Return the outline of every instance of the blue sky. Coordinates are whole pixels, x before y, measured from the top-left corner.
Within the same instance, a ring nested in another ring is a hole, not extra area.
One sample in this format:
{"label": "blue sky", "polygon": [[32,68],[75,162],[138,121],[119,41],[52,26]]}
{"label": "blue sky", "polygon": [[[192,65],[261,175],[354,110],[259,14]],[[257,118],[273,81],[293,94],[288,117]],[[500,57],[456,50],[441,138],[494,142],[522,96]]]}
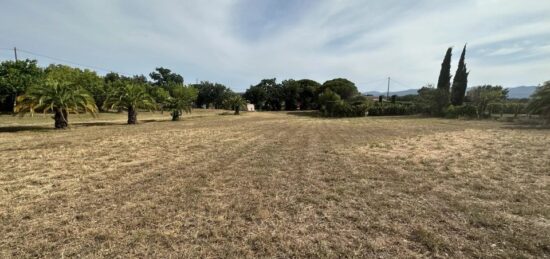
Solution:
{"label": "blue sky", "polygon": [[[166,67],[182,75],[188,83],[203,80],[220,82],[237,91],[242,91],[263,78],[293,79],[310,78],[321,82],[336,77],[345,77],[355,82],[361,91],[384,90],[386,76],[394,78],[392,90],[415,88],[437,81],[441,61],[447,47],[454,46],[452,70],[454,74],[462,46],[468,42],[467,65],[470,70],[470,86],[482,84],[498,84],[508,87],[523,85],[536,85],[550,78],[550,0],[473,0],[453,1],[431,0],[398,0],[378,1],[356,0],[236,0],[186,1],[168,0],[146,1],[138,0],[50,1],[28,0],[0,0],[0,60],[13,59],[13,53],[8,49],[16,46],[22,50],[127,74],[147,74],[160,65]],[[20,51],[19,58],[37,58],[42,65],[61,62]]]}

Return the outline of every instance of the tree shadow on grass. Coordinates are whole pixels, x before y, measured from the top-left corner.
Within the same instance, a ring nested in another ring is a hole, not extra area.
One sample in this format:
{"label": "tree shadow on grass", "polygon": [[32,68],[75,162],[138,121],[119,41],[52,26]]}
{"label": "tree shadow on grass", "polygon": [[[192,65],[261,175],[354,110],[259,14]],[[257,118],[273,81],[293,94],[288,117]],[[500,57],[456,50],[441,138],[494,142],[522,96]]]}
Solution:
{"label": "tree shadow on grass", "polygon": [[29,125],[20,125],[16,126],[0,126],[0,133],[11,133],[23,131],[29,131],[42,132],[52,130],[55,128],[46,126]]}
{"label": "tree shadow on grass", "polygon": [[218,115],[223,116],[228,116],[233,115],[238,116],[242,114],[242,113],[238,115],[233,112],[235,111],[226,111],[228,112],[224,112],[218,113]]}
{"label": "tree shadow on grass", "polygon": [[319,112],[320,111],[287,111],[286,114],[295,116],[306,117],[323,118]]}
{"label": "tree shadow on grass", "polygon": [[546,130],[550,129],[550,120],[547,120],[543,118],[537,117],[533,118],[509,118],[506,120],[502,121],[504,125],[502,128],[506,129],[533,130]]}
{"label": "tree shadow on grass", "polygon": [[527,130],[550,130],[550,124],[545,124],[539,123],[541,124],[529,123],[524,123],[517,122],[513,123],[507,123],[501,128],[508,129]]}
{"label": "tree shadow on grass", "polygon": [[[44,132],[48,131],[57,130],[53,126],[45,125],[19,125],[15,126],[0,126],[0,133],[12,133],[24,131]],[[116,125],[120,126],[129,125],[125,122],[117,121],[103,121],[99,122],[78,122],[69,124],[69,128],[74,127],[76,128],[81,127],[106,126],[116,126]],[[150,119],[148,120],[139,120],[137,124],[153,123],[172,122],[169,120],[158,120]]]}
{"label": "tree shadow on grass", "polygon": [[[128,122],[122,121],[102,121],[98,122],[82,122],[72,123],[68,126],[88,127],[95,126],[117,126],[130,125],[126,123]],[[171,120],[159,120],[155,119],[139,120],[138,118],[137,125],[141,124],[156,123],[171,122]]]}

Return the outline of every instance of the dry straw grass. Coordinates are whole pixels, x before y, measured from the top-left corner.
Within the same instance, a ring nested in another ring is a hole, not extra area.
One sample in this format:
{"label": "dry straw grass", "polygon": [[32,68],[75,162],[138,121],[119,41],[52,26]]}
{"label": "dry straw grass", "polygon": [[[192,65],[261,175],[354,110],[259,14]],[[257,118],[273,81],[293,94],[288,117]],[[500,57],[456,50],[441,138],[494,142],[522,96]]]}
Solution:
{"label": "dry straw grass", "polygon": [[[162,121],[129,126],[123,125],[124,115],[107,115],[108,124],[78,124],[64,131],[20,127],[0,133],[0,257],[163,257],[548,257],[550,252],[550,135],[548,130],[511,129],[499,123],[415,118],[381,118],[325,119],[274,113],[250,113],[240,116],[223,116],[210,112],[200,112],[179,122]],[[50,119],[22,119],[25,124],[51,123]],[[144,115],[140,119],[168,119],[166,115]],[[13,129],[19,121],[10,118],[0,118],[8,121]]]}

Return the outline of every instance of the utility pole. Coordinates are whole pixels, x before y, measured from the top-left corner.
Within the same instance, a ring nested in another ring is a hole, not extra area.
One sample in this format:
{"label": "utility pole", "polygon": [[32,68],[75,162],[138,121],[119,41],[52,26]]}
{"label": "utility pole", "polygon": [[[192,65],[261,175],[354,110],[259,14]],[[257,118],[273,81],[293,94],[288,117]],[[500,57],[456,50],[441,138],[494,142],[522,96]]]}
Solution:
{"label": "utility pole", "polygon": [[390,82],[391,78],[389,77],[388,77],[387,92],[387,100],[389,100],[389,96]]}
{"label": "utility pole", "polygon": [[15,59],[16,63],[18,61],[17,52],[16,46],[15,48],[14,46],[14,51]]}

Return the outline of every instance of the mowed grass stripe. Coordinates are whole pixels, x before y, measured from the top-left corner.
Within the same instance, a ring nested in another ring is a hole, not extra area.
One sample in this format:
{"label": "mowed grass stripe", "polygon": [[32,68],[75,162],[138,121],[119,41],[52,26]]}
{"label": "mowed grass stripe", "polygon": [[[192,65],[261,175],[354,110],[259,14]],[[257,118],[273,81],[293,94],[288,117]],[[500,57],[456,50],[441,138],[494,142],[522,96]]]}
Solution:
{"label": "mowed grass stripe", "polygon": [[0,233],[7,238],[0,240],[0,249],[2,257],[193,257],[407,257],[439,256],[460,257],[544,257],[549,251],[550,224],[549,189],[550,134],[545,130],[513,129],[506,125],[493,122],[467,121],[401,117],[383,118],[326,119],[292,115],[283,112],[247,113],[241,116],[220,116],[218,112],[202,112],[199,117],[186,117],[180,122],[163,121],[142,123],[136,126],[113,125],[77,126],[65,131],[25,131],[0,133],[0,162],[10,170],[0,173]]}

